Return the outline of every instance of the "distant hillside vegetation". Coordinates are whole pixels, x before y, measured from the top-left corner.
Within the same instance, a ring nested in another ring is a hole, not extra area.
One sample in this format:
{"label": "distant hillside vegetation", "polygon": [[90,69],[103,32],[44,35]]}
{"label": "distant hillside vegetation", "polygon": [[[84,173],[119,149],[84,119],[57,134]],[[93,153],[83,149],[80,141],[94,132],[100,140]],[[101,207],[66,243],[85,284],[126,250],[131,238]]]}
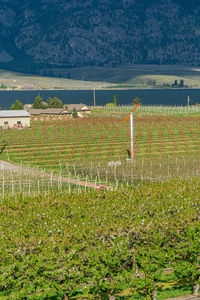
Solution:
{"label": "distant hillside vegetation", "polygon": [[[0,19],[0,68],[39,74],[43,70],[44,75],[48,75],[45,70],[53,67],[62,68],[86,66],[115,66],[131,64],[182,64],[199,65],[200,59],[200,3],[196,0],[187,1],[183,0],[121,0],[117,1],[97,0],[75,0],[71,1],[61,0],[38,0],[34,1],[24,0],[19,1],[9,0],[2,0],[1,4]],[[61,76],[70,78],[70,72]]]}

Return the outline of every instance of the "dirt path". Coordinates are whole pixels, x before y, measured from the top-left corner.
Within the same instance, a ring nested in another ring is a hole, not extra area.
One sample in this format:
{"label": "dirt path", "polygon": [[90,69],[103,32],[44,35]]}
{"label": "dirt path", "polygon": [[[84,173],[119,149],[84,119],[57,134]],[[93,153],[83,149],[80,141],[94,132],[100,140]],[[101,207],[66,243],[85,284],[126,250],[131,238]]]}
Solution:
{"label": "dirt path", "polygon": [[[97,188],[97,185],[96,184],[91,182],[81,181],[77,179],[69,179],[68,181],[68,178],[62,177],[61,178],[58,176],[53,176],[53,179],[59,181],[61,180],[63,182],[70,183],[76,185],[84,186],[85,188],[85,186],[91,188],[95,188],[93,189]],[[104,186],[104,189],[111,190],[113,190],[113,188],[109,186]]]}
{"label": "dirt path", "polygon": [[[23,168],[21,166],[17,165],[1,160],[0,161],[0,170],[3,169],[7,171],[10,171],[18,173],[19,172],[23,172],[24,176],[28,175],[27,174],[35,176],[41,176],[41,173],[39,170],[35,170],[30,168],[26,168],[24,165]],[[70,183],[76,185],[78,185],[95,189],[97,188],[97,185],[94,183],[86,181],[81,181],[77,179],[63,177],[56,175],[52,175],[46,172],[43,172],[42,174],[47,178],[50,180],[51,179],[55,181],[61,181],[66,183]],[[109,190],[113,190],[113,188],[109,186],[104,186],[104,189]]]}
{"label": "dirt path", "polygon": [[15,165],[7,162],[5,161],[0,160],[0,169],[3,169],[9,171],[11,170],[16,172],[20,171],[20,166]]}

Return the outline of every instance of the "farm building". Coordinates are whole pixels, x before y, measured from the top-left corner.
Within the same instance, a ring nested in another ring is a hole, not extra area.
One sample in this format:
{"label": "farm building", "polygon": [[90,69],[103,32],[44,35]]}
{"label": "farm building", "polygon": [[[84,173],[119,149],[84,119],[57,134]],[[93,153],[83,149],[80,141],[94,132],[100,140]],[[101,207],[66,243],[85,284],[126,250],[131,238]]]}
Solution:
{"label": "farm building", "polygon": [[30,114],[25,110],[2,110],[4,111],[0,111],[0,129],[10,129],[19,128],[30,127]]}
{"label": "farm building", "polygon": [[89,116],[87,115],[91,113],[91,110],[87,105],[83,104],[70,104],[64,105],[64,108],[57,108],[37,109],[32,109],[32,105],[31,104],[28,104],[24,105],[24,107],[30,114],[31,115],[31,119],[36,120],[60,120],[68,118],[71,118],[73,113],[74,108],[76,109],[78,117],[84,117]]}
{"label": "farm building", "polygon": [[32,121],[33,120],[41,120],[39,121],[46,120],[61,120],[72,117],[70,116],[72,115],[63,108],[56,108],[38,109],[32,109],[32,108],[27,111],[30,113]]}
{"label": "farm building", "polygon": [[91,110],[87,105],[83,104],[68,104],[63,106],[66,107],[67,111],[71,113],[72,115],[74,108],[75,108],[79,117],[83,117],[86,116],[91,113]]}

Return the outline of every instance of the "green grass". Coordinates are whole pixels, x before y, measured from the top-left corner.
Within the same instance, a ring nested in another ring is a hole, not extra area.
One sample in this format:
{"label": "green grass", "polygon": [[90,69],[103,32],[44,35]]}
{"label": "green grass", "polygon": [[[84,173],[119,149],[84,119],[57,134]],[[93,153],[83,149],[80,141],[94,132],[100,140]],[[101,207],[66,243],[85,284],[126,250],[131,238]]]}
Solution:
{"label": "green grass", "polygon": [[35,75],[29,75],[21,73],[13,72],[4,70],[0,70],[0,84],[1,82],[0,88],[3,89],[17,89],[21,90],[25,89],[46,90],[44,89],[51,90],[56,90],[60,89],[62,90],[69,89],[73,89],[77,90],[82,89],[104,88],[108,86],[108,83],[104,82],[99,82],[79,80],[63,78],[37,76]]}

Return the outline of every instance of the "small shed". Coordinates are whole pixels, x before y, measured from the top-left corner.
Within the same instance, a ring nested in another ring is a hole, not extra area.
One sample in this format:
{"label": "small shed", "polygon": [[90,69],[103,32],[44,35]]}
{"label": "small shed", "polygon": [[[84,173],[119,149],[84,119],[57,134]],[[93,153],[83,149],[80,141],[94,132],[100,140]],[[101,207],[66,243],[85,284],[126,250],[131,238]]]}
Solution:
{"label": "small shed", "polygon": [[15,129],[27,127],[30,127],[30,114],[25,110],[4,110],[0,111],[0,129]]}

